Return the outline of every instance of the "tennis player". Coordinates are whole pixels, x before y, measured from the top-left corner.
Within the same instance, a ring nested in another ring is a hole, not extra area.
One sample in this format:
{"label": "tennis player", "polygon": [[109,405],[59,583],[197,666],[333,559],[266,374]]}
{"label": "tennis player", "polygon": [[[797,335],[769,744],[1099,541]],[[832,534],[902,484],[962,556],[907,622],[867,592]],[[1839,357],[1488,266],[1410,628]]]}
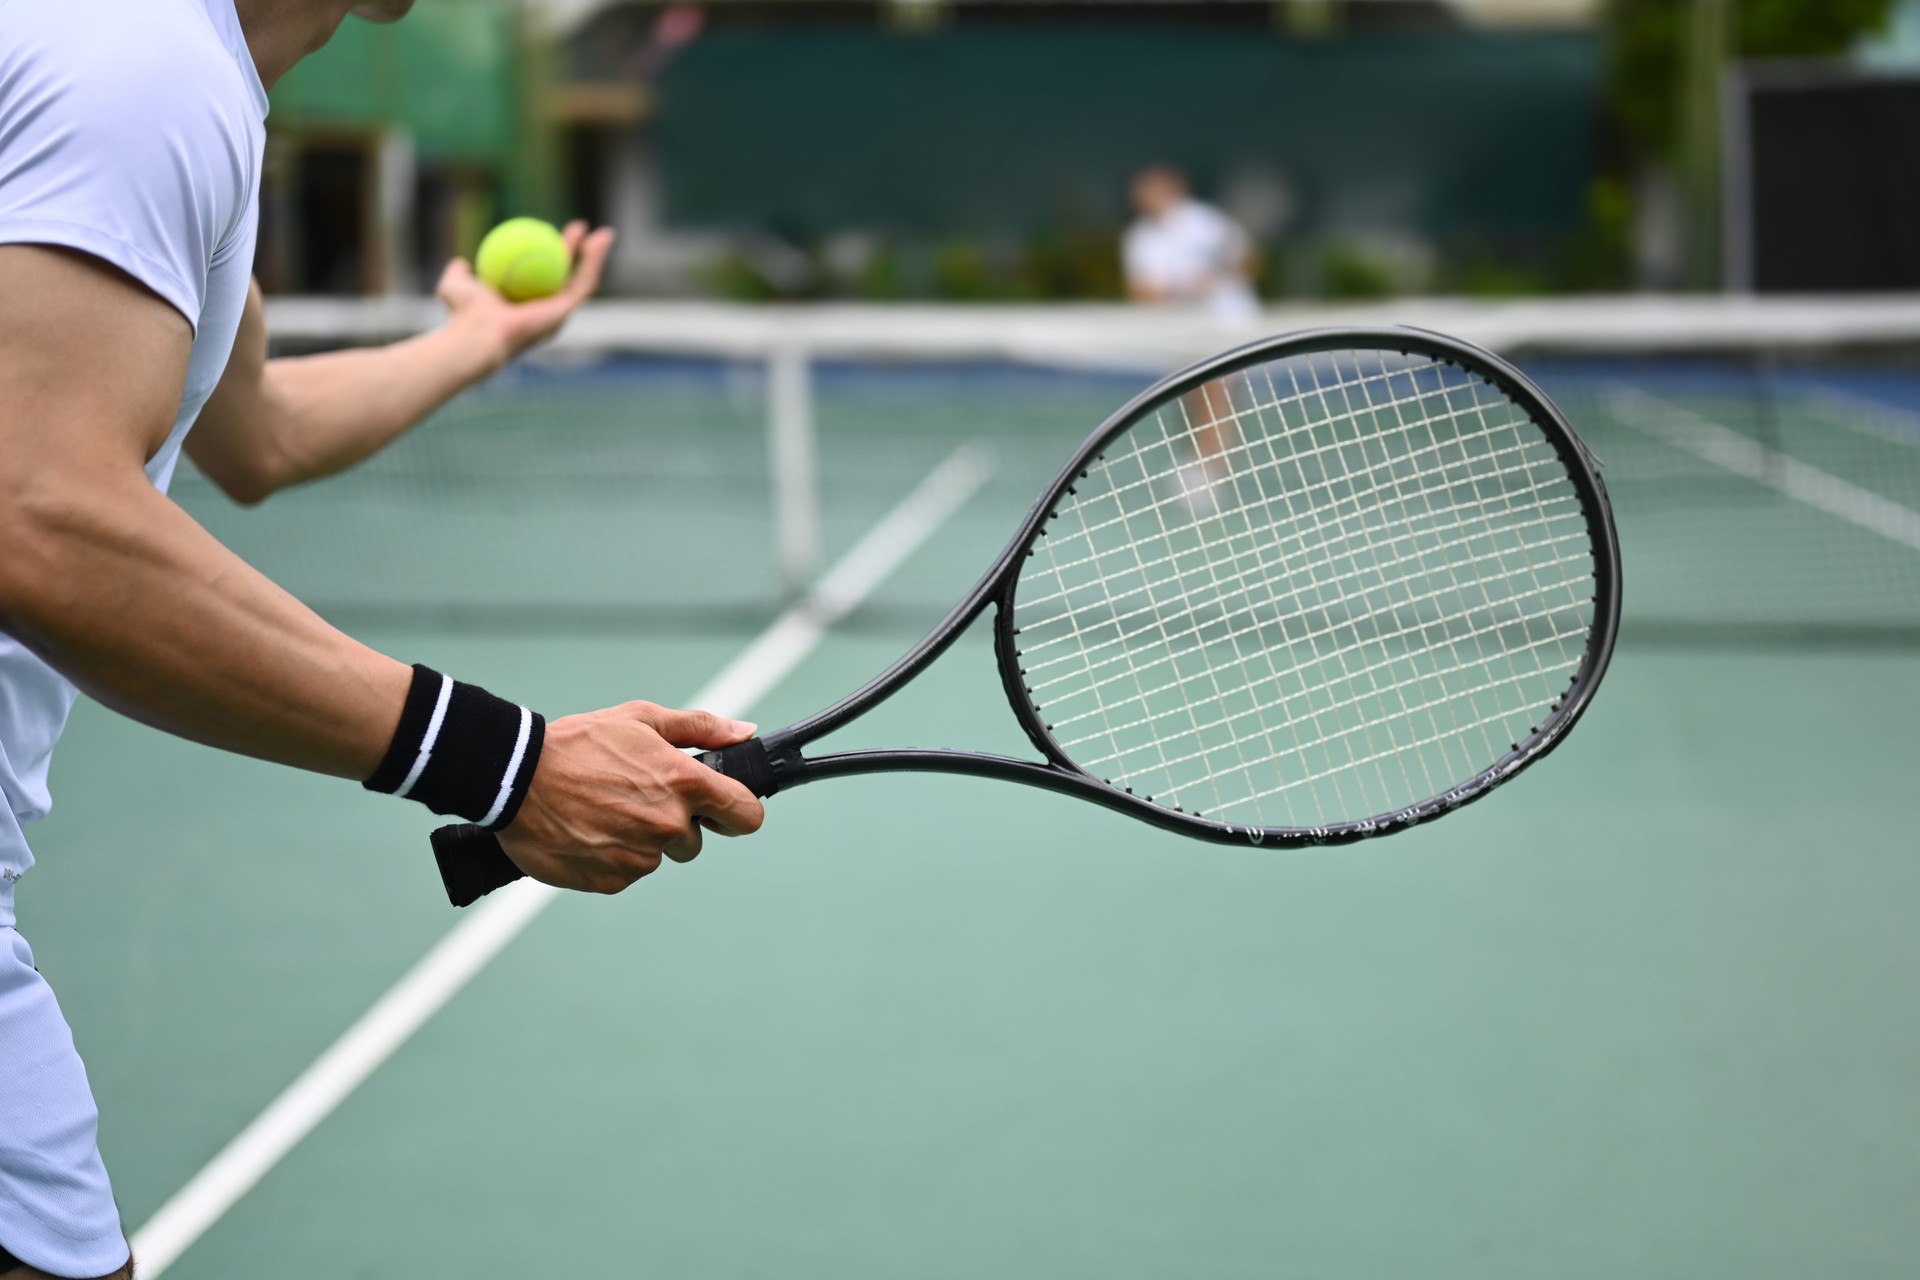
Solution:
{"label": "tennis player", "polygon": [[1131,196],[1138,218],[1127,230],[1123,244],[1123,264],[1130,298],[1140,303],[1192,306],[1226,320],[1248,319],[1257,313],[1258,302],[1250,283],[1255,259],[1246,233],[1222,211],[1193,197],[1187,178],[1180,170],[1157,164],[1143,169],[1132,179]]}
{"label": "tennis player", "polygon": [[[1249,320],[1258,315],[1258,301],[1250,282],[1256,260],[1246,233],[1223,212],[1192,197],[1187,177],[1177,169],[1157,164],[1143,169],[1132,178],[1131,193],[1138,218],[1128,229],[1123,244],[1123,263],[1130,297],[1137,302],[1186,307],[1225,321]],[[1239,438],[1225,386],[1211,384],[1182,399],[1194,459],[1179,475],[1188,501],[1200,512],[1210,512],[1218,503],[1218,491],[1232,473],[1228,459]]]}
{"label": "tennis player", "polygon": [[398,20],[406,0],[0,0],[0,1278],[131,1276],[133,1263],[96,1141],[96,1109],[66,1022],[16,926],[15,893],[33,861],[22,828],[48,813],[48,760],[78,689],[147,724],[221,748],[352,780],[497,829],[512,859],[535,878],[566,888],[616,893],[661,864],[698,854],[704,828],[735,835],[756,830],[763,813],[752,793],[675,749],[729,745],[750,735],[751,725],[640,703],[547,722],[509,699],[377,652],[338,632],[214,540],[165,495],[181,449],[242,503],[349,467],[555,329],[595,289],[612,235],[569,228],[578,267],[563,294],[511,307],[456,262],[439,286],[451,316],[440,330],[388,349],[269,361],[262,306],[251,280],[268,88],[349,16]]}

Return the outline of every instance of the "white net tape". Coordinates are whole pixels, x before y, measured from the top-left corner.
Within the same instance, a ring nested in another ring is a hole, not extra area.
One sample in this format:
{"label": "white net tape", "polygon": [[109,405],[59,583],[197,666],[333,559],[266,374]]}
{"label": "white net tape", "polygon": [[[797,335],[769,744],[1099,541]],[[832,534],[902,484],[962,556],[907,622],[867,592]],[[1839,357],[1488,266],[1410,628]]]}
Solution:
{"label": "white net tape", "polygon": [[1458,367],[1395,351],[1288,357],[1228,375],[1159,407],[1114,441],[1054,510],[1021,573],[1013,617],[1024,682],[1062,750],[1091,773],[1162,806],[1254,828],[1317,828],[1396,812],[1469,781],[1531,733],[1563,698],[1581,664],[1594,621],[1595,567],[1587,520],[1565,466],[1539,428],[1497,388]]}

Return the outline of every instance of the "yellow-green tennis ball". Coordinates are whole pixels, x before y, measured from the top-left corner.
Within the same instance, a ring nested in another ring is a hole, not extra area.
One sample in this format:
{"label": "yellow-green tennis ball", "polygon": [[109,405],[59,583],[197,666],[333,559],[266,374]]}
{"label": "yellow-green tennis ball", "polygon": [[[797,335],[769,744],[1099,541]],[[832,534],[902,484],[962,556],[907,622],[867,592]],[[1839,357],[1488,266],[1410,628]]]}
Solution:
{"label": "yellow-green tennis ball", "polygon": [[514,303],[552,296],[565,286],[571,270],[570,256],[561,233],[551,225],[534,217],[517,217],[500,224],[485,237],[478,251],[475,267],[479,278]]}

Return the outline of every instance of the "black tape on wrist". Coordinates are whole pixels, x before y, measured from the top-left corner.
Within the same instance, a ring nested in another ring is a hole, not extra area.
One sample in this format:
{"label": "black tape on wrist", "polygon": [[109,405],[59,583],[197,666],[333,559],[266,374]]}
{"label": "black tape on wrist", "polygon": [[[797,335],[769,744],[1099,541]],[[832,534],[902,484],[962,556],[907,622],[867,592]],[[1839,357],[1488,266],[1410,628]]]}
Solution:
{"label": "black tape on wrist", "polygon": [[369,790],[416,800],[436,813],[457,816],[493,831],[511,824],[528,791],[543,744],[545,721],[541,716],[475,686],[459,682],[416,663],[412,683],[391,748],[365,786]]}

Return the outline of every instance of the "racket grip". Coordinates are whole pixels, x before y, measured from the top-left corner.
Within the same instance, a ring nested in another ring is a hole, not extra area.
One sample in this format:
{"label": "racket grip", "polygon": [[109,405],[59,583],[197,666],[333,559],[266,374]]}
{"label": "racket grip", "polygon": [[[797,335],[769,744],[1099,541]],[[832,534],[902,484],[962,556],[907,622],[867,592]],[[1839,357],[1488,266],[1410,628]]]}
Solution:
{"label": "racket grip", "polygon": [[704,765],[746,786],[759,798],[769,798],[781,789],[784,775],[798,759],[798,753],[790,751],[772,752],[764,739],[757,737],[727,747],[703,753],[695,757]]}
{"label": "racket grip", "polygon": [[[493,833],[472,824],[454,824],[436,830],[430,839],[450,902],[460,909],[525,876],[509,858]],[[761,738],[753,739],[698,756],[699,762],[744,784],[762,799],[775,794],[784,783],[793,781],[802,762],[798,752],[782,745],[771,751]]]}
{"label": "racket grip", "polygon": [[525,875],[509,858],[493,833],[472,824],[455,824],[438,829],[431,836],[432,847],[452,906],[463,908]]}

